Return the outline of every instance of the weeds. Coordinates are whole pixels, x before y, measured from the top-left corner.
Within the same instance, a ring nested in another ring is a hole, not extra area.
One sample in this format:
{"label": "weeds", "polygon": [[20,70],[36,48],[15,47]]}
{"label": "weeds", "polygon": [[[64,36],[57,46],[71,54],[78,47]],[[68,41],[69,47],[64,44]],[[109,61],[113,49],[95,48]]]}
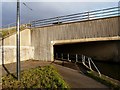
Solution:
{"label": "weeds", "polygon": [[9,88],[8,89],[23,88],[46,88],[50,89],[57,88],[66,89],[64,88],[69,88],[68,84],[66,83],[58,73],[53,66],[49,65],[51,66],[39,67],[32,69],[26,70],[21,72],[21,79],[22,80],[18,81],[11,75],[7,75],[3,77],[2,78],[2,83],[3,89]]}
{"label": "weeds", "polygon": [[102,83],[105,85],[106,85],[114,90],[115,89],[116,90],[120,90],[120,83],[118,81],[112,80],[108,77],[103,75],[100,77],[99,76],[99,75],[92,71],[88,71],[87,74],[89,76]]}
{"label": "weeds", "polygon": [[[11,35],[16,33],[16,27],[10,27],[12,28],[7,28],[2,30],[1,33],[2,31],[2,36],[3,38]],[[25,29],[27,27],[23,26],[20,26],[20,29],[21,31]]]}

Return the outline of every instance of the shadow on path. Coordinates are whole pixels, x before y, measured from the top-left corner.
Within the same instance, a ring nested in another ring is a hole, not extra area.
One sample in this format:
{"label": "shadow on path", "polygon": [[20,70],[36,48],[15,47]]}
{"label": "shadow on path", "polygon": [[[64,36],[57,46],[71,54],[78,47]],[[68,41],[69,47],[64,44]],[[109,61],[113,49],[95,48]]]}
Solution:
{"label": "shadow on path", "polygon": [[10,73],[10,72],[6,67],[4,64],[2,66],[7,73],[7,75],[10,75],[13,76],[16,80],[17,78],[14,74]]}
{"label": "shadow on path", "polygon": [[88,69],[81,63],[75,63],[64,61],[54,60],[52,63],[66,67],[76,70],[82,74],[84,74],[85,75],[89,69]]}

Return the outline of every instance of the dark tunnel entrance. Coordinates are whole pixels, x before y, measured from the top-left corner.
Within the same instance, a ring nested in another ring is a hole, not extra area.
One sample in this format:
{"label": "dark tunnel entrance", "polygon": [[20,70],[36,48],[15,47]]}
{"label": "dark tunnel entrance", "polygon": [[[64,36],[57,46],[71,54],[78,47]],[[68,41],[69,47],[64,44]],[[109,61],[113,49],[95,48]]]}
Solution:
{"label": "dark tunnel entrance", "polygon": [[77,54],[82,55],[82,54],[90,57],[96,60],[102,61],[115,62],[120,62],[120,52],[119,54],[120,50],[120,41],[100,41],[98,42],[88,42],[80,43],[66,44],[58,45],[54,45],[54,56],[56,56],[56,53],[61,53],[68,54],[66,53],[73,54]]}
{"label": "dark tunnel entrance", "polygon": [[[120,70],[119,72],[120,64],[120,41],[116,40],[117,41],[99,41],[79,43],[68,44],[54,45],[54,58],[56,58],[56,53],[57,55],[57,57],[60,58],[63,56],[62,58],[65,59],[67,60],[68,56],[67,56],[69,52],[69,60],[70,59],[71,59],[75,60],[76,54],[80,55],[84,55],[92,58],[95,63],[98,67],[100,71],[104,74],[116,79],[120,81]],[[79,59],[81,59],[80,57],[79,55]],[[71,55],[73,56],[70,57],[70,55]]]}

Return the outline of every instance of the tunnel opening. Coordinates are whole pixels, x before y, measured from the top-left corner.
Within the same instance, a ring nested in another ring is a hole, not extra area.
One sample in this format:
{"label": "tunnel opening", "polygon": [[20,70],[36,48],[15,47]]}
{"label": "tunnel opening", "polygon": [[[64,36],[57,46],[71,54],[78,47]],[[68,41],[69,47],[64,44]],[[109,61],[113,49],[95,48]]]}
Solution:
{"label": "tunnel opening", "polygon": [[66,44],[62,43],[64,44],[56,44],[52,47],[54,47],[54,59],[58,58],[58,60],[61,60],[61,58],[65,60],[68,60],[68,53],[69,55],[69,60],[72,60],[74,63],[76,59],[76,53],[79,61],[80,59],[81,61],[81,55],[84,55],[92,58],[92,59],[95,63],[101,72],[101,73],[118,80],[120,81],[120,70],[119,72],[120,64],[120,52],[119,54],[120,50],[120,42],[119,40],[115,40],[113,41],[100,41],[84,42],[70,43]]}
{"label": "tunnel opening", "polygon": [[[66,54],[70,53],[68,54],[74,55],[76,54],[88,56],[94,59],[94,60],[107,62],[107,63],[111,62],[114,63],[112,62],[120,63],[119,52],[120,51],[119,48],[120,41],[116,41],[118,40],[114,41],[99,41],[89,42],[85,42],[79,43],[81,42],[77,43],[67,44],[54,45],[54,55],[56,58],[56,53],[60,54],[61,53]],[[60,56],[59,54],[58,56]]]}

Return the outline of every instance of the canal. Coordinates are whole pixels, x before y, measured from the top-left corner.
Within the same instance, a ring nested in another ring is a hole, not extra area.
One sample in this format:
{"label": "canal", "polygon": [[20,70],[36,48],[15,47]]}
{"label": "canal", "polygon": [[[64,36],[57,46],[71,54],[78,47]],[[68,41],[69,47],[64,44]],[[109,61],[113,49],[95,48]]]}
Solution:
{"label": "canal", "polygon": [[[103,61],[93,60],[95,64],[101,73],[107,76],[117,80],[120,81],[120,63],[118,63]],[[58,52],[57,57],[58,58],[60,58],[57,60],[60,60],[64,59],[66,62],[68,58],[67,55],[68,54],[63,54],[63,58],[60,52],[59,54]],[[76,60],[76,56],[74,55],[70,55],[69,58],[71,60],[71,64],[73,62],[74,64]],[[80,56],[78,56],[79,63],[80,62],[82,62]],[[94,69],[93,65],[91,64],[92,65],[92,69],[95,70],[97,69]],[[80,67],[78,68],[81,68],[81,64],[79,64]],[[54,56],[56,56],[55,54]]]}
{"label": "canal", "polygon": [[105,62],[95,61],[94,62],[102,74],[106,75],[107,76],[120,81],[120,63],[119,63]]}

